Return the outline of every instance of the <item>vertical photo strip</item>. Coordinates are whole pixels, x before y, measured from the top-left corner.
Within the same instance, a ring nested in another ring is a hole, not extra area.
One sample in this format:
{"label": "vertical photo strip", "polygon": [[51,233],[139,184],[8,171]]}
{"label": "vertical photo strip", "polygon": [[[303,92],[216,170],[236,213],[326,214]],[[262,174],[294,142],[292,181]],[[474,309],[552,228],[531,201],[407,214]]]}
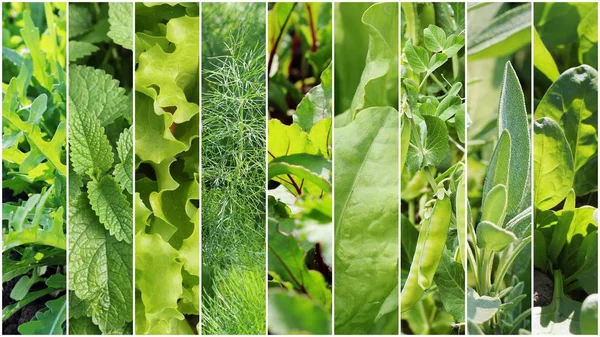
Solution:
{"label": "vertical photo strip", "polygon": [[268,333],[278,335],[301,334],[332,334],[332,271],[333,265],[332,178],[332,3],[302,2],[268,3],[267,26],[267,76],[268,94],[267,175],[268,221],[267,228],[268,292],[267,313]]}
{"label": "vertical photo strip", "polygon": [[133,308],[133,139],[132,131],[133,113],[132,108],[133,42],[132,33],[133,3],[69,3],[68,132],[69,136],[68,230],[69,334],[110,334],[125,335],[132,334]]}
{"label": "vertical photo strip", "polygon": [[2,335],[33,335],[66,334],[67,280],[67,244],[66,235],[67,201],[66,118],[67,96],[66,60],[67,36],[67,3],[7,2],[2,4],[3,33],[2,38],[2,278]]}
{"label": "vertical photo strip", "polygon": [[202,3],[202,233],[202,335],[266,335],[266,281],[265,277],[266,169],[266,7],[264,3]]}
{"label": "vertical photo strip", "polygon": [[135,195],[135,333],[139,335],[199,335],[200,319],[200,230],[199,204],[200,118],[199,66],[200,34],[199,3],[186,2],[165,4],[153,3],[135,3]]}
{"label": "vertical photo strip", "polygon": [[399,192],[398,100],[399,96],[398,79],[398,39],[399,3],[339,3],[335,4],[334,18],[335,24],[335,59],[334,86],[335,90],[334,153],[334,211],[334,333],[342,335],[387,334],[399,334],[398,312]]}
{"label": "vertical photo strip", "polygon": [[598,91],[597,80],[598,58],[598,3],[587,3],[533,3],[533,40],[533,100],[534,104],[533,137],[534,154],[533,169],[534,261],[534,306],[532,314],[533,334],[562,335],[573,334],[598,335],[598,212]]}
{"label": "vertical photo strip", "polygon": [[403,333],[421,335],[440,334],[453,335],[465,333],[465,272],[467,267],[465,187],[466,183],[465,108],[465,4],[460,2],[450,3],[418,3],[402,2],[401,7],[401,150],[401,275],[401,316]]}
{"label": "vertical photo strip", "polygon": [[467,334],[497,334],[502,335],[531,334],[532,324],[532,252],[532,248],[531,143],[531,68],[532,7],[530,3],[479,3],[468,5],[467,26],[467,75],[468,105],[467,152],[468,178],[466,184],[468,198],[467,203],[468,270],[467,287]]}

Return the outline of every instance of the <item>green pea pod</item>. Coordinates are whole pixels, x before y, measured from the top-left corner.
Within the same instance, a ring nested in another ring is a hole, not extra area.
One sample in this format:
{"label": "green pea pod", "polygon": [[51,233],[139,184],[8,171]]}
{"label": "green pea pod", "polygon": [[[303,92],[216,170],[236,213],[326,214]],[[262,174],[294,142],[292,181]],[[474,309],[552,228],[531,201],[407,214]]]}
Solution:
{"label": "green pea pod", "polygon": [[493,187],[488,193],[485,197],[483,204],[482,210],[481,221],[488,221],[495,224],[500,227],[502,227],[507,211],[507,206],[508,202],[507,197],[507,191],[506,186],[502,184],[498,184]]}
{"label": "green pea pod", "polygon": [[452,205],[450,199],[448,197],[436,201],[431,216],[422,223],[413,259],[407,280],[401,293],[401,310],[404,312],[412,308],[420,299],[426,289],[430,287],[437,268],[441,259],[445,245],[452,212]]}
{"label": "green pea pod", "polygon": [[465,171],[461,176],[456,192],[455,196],[456,196],[455,202],[456,208],[456,223],[459,245],[460,260],[463,267],[466,271],[467,265],[467,249],[466,245],[467,221],[467,207],[466,203],[468,203],[465,192]]}

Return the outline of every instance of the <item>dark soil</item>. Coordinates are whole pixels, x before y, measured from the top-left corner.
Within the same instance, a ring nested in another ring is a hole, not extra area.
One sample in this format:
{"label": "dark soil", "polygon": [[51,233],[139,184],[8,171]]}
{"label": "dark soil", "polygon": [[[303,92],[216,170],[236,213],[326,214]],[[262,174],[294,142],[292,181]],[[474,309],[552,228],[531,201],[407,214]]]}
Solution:
{"label": "dark soil", "polygon": [[551,304],[553,295],[553,291],[554,287],[553,280],[545,274],[537,270],[534,270],[534,294],[533,298],[534,302],[534,306],[547,306]]}
{"label": "dark soil", "polygon": [[[22,324],[32,320],[37,312],[45,307],[46,301],[53,299],[52,293],[35,301],[26,306],[11,316],[10,318],[3,322],[2,329],[2,335],[18,335],[19,333],[17,329]],[[15,303],[16,301],[9,297],[11,292],[19,278],[16,278],[3,284],[3,289],[2,298],[4,307]],[[35,291],[44,287],[43,283],[32,287],[31,291]]]}

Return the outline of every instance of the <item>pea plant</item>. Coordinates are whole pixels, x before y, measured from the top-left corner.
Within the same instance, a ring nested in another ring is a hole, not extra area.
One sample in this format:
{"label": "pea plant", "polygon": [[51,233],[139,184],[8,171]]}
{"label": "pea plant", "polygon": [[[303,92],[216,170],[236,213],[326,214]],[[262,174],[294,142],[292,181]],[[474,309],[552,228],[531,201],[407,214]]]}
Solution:
{"label": "pea plant", "polygon": [[[552,334],[598,334],[598,296],[598,222],[597,209],[598,139],[597,38],[597,4],[552,4],[540,3],[535,5],[535,63],[535,81],[534,94],[536,98],[534,129],[534,260],[534,290],[533,333]],[[557,20],[564,23],[559,36],[552,27]]]}
{"label": "pea plant", "polygon": [[401,140],[402,215],[401,220],[401,319],[407,323],[402,332],[416,334],[449,334],[464,333],[465,316],[464,312],[466,256],[465,239],[465,165],[464,161],[465,119],[463,80],[464,76],[464,4],[458,3],[403,3],[402,7]]}

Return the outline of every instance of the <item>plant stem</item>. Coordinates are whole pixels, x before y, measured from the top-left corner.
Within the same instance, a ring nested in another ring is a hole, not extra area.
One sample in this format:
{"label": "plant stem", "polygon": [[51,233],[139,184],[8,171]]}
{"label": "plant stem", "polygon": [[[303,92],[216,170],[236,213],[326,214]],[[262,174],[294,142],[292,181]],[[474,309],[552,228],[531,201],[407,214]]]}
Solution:
{"label": "plant stem", "polygon": [[502,281],[510,266],[514,261],[518,255],[524,248],[528,244],[531,242],[532,236],[529,236],[524,239],[519,244],[515,249],[504,263],[501,268],[496,277],[493,288],[497,291],[499,290]]}
{"label": "plant stem", "polygon": [[283,25],[282,25],[278,35],[274,43],[272,50],[270,51],[268,63],[268,67],[267,76],[271,73],[271,71],[273,59],[276,53],[278,46],[285,31],[285,28],[298,2],[294,2],[291,9],[286,18]]}
{"label": "plant stem", "polygon": [[509,335],[511,335],[515,334],[515,331],[523,320],[532,314],[531,313],[532,309],[530,308],[528,308],[528,309],[521,313],[512,323],[513,325],[509,333]]}

